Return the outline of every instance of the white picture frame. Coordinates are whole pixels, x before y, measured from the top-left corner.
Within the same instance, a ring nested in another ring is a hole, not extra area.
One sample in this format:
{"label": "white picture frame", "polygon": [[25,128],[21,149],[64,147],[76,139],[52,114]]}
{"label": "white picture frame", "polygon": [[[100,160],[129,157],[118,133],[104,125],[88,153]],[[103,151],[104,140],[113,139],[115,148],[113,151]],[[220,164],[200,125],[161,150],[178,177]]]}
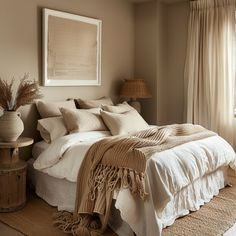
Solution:
{"label": "white picture frame", "polygon": [[82,16],[45,8],[43,10],[43,86],[97,86],[101,85],[101,45],[102,21],[97,19]]}

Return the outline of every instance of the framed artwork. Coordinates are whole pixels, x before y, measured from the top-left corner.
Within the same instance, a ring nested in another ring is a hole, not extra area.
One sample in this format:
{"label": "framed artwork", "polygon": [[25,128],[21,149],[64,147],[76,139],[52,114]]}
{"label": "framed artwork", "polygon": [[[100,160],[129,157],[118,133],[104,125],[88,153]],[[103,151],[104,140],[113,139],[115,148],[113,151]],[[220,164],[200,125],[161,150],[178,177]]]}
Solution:
{"label": "framed artwork", "polygon": [[97,19],[86,17],[45,8],[43,11],[43,86],[84,86],[101,85],[101,33],[102,21]]}

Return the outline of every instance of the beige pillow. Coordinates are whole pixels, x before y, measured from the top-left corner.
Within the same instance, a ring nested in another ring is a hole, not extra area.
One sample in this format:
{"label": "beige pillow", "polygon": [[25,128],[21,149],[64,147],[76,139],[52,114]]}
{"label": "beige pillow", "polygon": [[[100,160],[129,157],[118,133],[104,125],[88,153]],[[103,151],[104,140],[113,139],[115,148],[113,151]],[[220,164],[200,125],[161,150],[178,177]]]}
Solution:
{"label": "beige pillow", "polygon": [[105,111],[111,112],[114,113],[122,113],[135,109],[126,102],[122,102],[124,103],[118,104],[115,106],[106,105],[102,105],[102,109]]}
{"label": "beige pillow", "polygon": [[128,134],[139,131],[150,128],[149,127],[149,126],[146,122],[141,116],[135,109],[130,110],[130,111],[123,113],[120,114],[103,111],[101,110],[100,112],[104,122],[109,129],[111,131],[112,135],[121,135]]}
{"label": "beige pillow", "polygon": [[94,108],[99,107],[101,107],[103,105],[114,105],[111,99],[106,97],[102,97],[102,98],[94,100],[75,99],[75,101],[77,108],[86,109]]}
{"label": "beige pillow", "polygon": [[74,109],[76,108],[75,104],[73,100],[67,101],[56,102],[40,100],[37,100],[36,102],[36,106],[39,113],[42,118],[46,118],[51,117],[61,116],[61,112],[60,112],[59,108],[63,107],[64,108],[70,109]]}
{"label": "beige pillow", "polygon": [[62,116],[58,117],[51,117],[38,120],[37,130],[39,131],[41,136],[47,143],[50,143],[54,140],[67,134],[68,133],[62,117]]}
{"label": "beige pillow", "polygon": [[100,114],[98,113],[98,109],[89,109],[85,110],[81,109],[69,109],[61,108],[61,113],[62,113],[65,124],[69,133],[83,132],[88,131],[103,131],[108,130],[103,121]]}

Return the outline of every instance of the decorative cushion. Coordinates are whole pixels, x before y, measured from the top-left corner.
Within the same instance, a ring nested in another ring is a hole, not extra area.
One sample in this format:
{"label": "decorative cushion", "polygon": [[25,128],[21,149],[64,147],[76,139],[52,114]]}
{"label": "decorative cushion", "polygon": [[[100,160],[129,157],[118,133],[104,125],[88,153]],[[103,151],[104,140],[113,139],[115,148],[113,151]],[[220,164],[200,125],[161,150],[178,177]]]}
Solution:
{"label": "decorative cushion", "polygon": [[36,106],[39,113],[41,117],[41,118],[45,118],[52,117],[61,116],[61,112],[60,112],[59,108],[64,107],[62,108],[72,109],[76,109],[76,108],[75,104],[73,100],[57,102],[47,101],[41,100],[37,100],[36,102]]}
{"label": "decorative cushion", "polygon": [[102,97],[102,98],[94,100],[75,99],[75,103],[78,109],[79,108],[84,109],[88,109],[92,108],[101,107],[103,105],[114,105],[111,99],[107,97]]}
{"label": "decorative cushion", "polygon": [[100,114],[99,115],[100,108],[86,109],[88,110],[80,109],[69,109],[61,108],[60,110],[62,114],[65,124],[69,133],[83,132],[88,131],[104,131],[108,130],[103,121]]}
{"label": "decorative cushion", "polygon": [[150,128],[149,127],[149,126],[146,122],[141,116],[135,109],[131,110],[121,114],[104,111],[101,110],[100,112],[104,122],[109,129],[113,136],[114,135],[121,135],[128,134],[139,131]]}
{"label": "decorative cushion", "polygon": [[106,105],[102,105],[102,109],[105,111],[111,112],[114,113],[122,113],[135,109],[126,102],[123,102],[123,103],[115,105],[116,106]]}
{"label": "decorative cushion", "polygon": [[51,117],[38,120],[37,130],[39,131],[41,136],[47,143],[51,143],[54,140],[67,134],[67,130],[63,120],[62,116],[58,117]]}

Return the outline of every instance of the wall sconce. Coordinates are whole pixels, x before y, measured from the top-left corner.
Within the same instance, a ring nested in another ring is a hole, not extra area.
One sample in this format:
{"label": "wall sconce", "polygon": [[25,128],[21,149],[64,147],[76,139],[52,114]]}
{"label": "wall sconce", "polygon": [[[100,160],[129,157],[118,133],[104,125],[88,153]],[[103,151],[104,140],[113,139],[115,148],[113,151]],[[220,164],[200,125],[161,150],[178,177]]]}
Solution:
{"label": "wall sconce", "polygon": [[126,79],[123,84],[120,91],[120,97],[130,98],[129,104],[133,107],[140,113],[141,111],[141,105],[139,101],[137,101],[137,98],[151,98],[151,94],[147,86],[146,82],[142,79]]}

